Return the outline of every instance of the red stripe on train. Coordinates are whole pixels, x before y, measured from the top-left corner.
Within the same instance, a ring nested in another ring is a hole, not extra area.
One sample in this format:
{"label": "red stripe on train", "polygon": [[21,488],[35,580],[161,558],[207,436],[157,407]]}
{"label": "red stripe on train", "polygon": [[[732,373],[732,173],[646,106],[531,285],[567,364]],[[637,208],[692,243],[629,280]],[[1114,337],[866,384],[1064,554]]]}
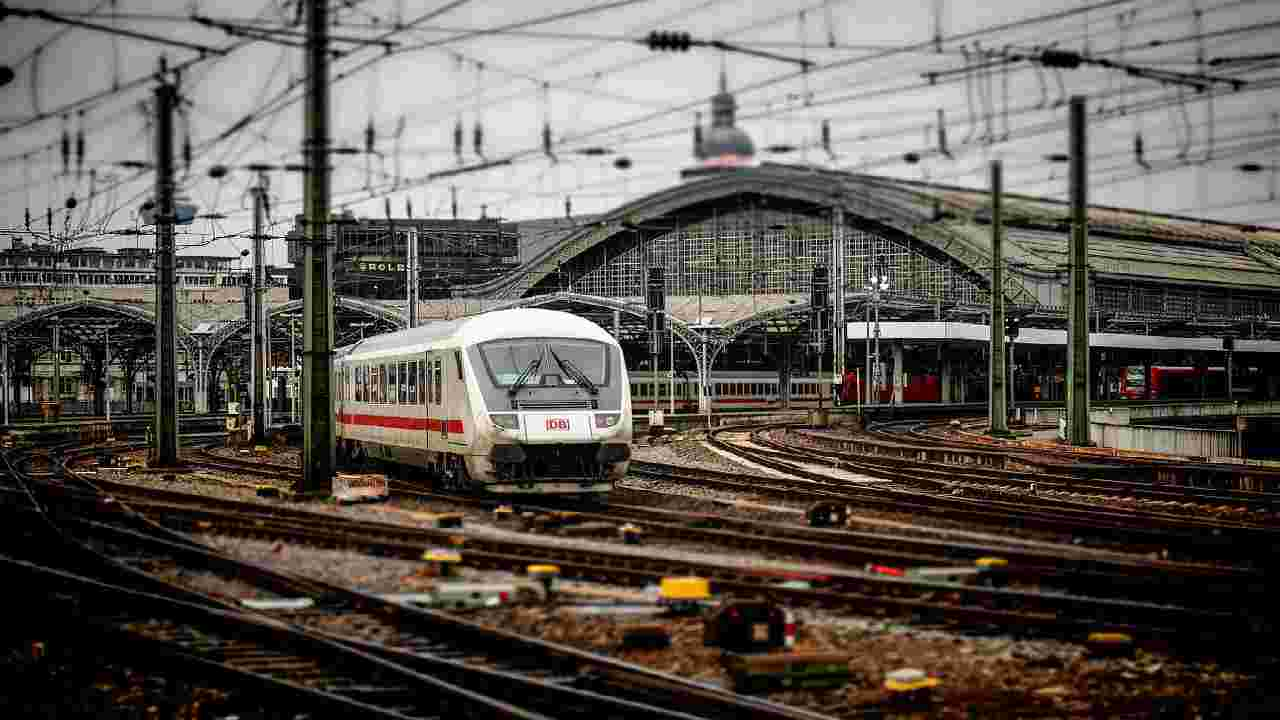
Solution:
{"label": "red stripe on train", "polygon": [[[338,413],[338,422],[343,424],[373,426],[400,429],[432,431],[440,431],[442,427],[442,420],[438,418],[420,418],[396,416],[386,416],[348,413]],[[447,424],[448,433],[462,434],[464,430],[464,422],[460,419],[448,419]]]}

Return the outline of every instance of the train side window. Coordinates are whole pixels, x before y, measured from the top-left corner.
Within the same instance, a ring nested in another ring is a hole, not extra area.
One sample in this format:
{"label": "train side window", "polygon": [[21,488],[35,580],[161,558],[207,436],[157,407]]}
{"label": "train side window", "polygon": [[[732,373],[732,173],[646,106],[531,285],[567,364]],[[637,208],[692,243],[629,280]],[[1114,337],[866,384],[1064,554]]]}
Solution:
{"label": "train side window", "polygon": [[434,397],[434,401],[437,405],[442,402],[442,386],[443,376],[442,361],[439,357],[434,360],[433,375]]}
{"label": "train side window", "polygon": [[401,377],[403,368],[397,366],[397,363],[393,362],[390,365],[391,375],[390,392],[388,402],[392,404],[397,404],[403,401],[402,390],[403,386],[401,381]]}
{"label": "train side window", "polygon": [[417,381],[416,360],[407,364],[408,369],[407,382],[407,404],[417,404]]}
{"label": "train side window", "polygon": [[386,396],[387,368],[386,364],[380,364],[375,366],[376,378],[376,391],[375,402],[384,404]]}
{"label": "train side window", "polygon": [[360,365],[355,368],[356,376],[356,402],[366,402],[364,381],[365,379],[366,369]]}
{"label": "train side window", "polygon": [[400,404],[406,404],[408,400],[407,395],[408,384],[407,383],[407,363],[401,362],[399,365],[399,370],[397,378],[397,386],[398,398],[397,402]]}

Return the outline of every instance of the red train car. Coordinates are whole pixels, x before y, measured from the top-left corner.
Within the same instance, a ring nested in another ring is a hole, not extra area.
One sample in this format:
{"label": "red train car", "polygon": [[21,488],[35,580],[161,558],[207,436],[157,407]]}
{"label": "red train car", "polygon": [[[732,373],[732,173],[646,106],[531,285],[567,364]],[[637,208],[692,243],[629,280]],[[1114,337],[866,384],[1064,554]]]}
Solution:
{"label": "red train car", "polygon": [[1145,376],[1143,366],[1130,366],[1121,368],[1119,393],[1127,399],[1168,399],[1200,397],[1202,380],[1205,394],[1213,397],[1225,394],[1226,375],[1224,367],[1164,366],[1151,366],[1149,378]]}
{"label": "red train car", "polygon": [[[903,389],[903,403],[917,402],[940,403],[942,398],[940,378],[936,375],[911,375]],[[857,373],[847,372],[840,390],[840,396],[842,404],[851,404],[867,400],[867,388]],[[893,385],[884,385],[879,390],[879,402],[884,405],[893,401]]]}

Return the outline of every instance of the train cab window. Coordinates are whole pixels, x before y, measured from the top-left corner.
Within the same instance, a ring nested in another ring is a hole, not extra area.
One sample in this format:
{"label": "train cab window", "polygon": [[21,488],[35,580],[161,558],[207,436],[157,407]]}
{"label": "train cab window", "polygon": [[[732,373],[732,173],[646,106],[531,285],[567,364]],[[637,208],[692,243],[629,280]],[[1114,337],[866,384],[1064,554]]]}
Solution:
{"label": "train cab window", "polygon": [[456,368],[457,379],[460,381],[463,380],[463,367],[462,358],[460,350],[455,349],[453,352],[453,356]]}

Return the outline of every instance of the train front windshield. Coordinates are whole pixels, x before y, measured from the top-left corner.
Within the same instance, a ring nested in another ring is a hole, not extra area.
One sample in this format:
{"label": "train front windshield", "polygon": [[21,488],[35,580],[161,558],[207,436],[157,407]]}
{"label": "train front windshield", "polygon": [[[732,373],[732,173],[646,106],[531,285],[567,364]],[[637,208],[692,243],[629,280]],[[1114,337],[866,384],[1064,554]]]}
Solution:
{"label": "train front windshield", "polygon": [[480,350],[493,381],[498,387],[510,387],[520,381],[521,387],[541,387],[579,384],[576,376],[583,377],[595,386],[607,385],[609,373],[608,348],[603,343],[587,340],[538,338],[494,341],[482,344]]}

